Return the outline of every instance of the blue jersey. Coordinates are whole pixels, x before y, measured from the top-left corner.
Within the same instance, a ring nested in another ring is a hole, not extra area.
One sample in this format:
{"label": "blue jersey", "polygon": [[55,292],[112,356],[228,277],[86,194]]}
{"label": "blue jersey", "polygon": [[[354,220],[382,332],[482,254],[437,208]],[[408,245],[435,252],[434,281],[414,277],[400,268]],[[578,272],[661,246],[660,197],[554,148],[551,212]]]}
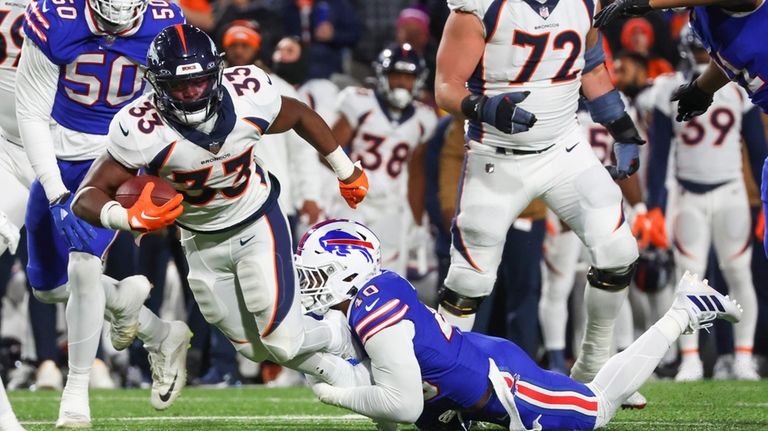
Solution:
{"label": "blue jersey", "polygon": [[761,4],[756,10],[743,16],[732,16],[717,6],[700,6],[693,8],[691,15],[691,26],[712,57],[731,80],[736,82],[747,91],[753,103],[759,106],[764,112],[768,112],[768,92],[765,87],[768,80],[768,52],[762,42],[768,39],[768,7]]}
{"label": "blue jersey", "polygon": [[526,353],[510,341],[473,333],[464,333],[447,323],[439,313],[420,302],[412,285],[396,273],[386,271],[372,279],[356,294],[349,311],[349,322],[357,341],[362,344],[379,332],[405,319],[413,323],[415,330],[413,341],[414,351],[421,371],[425,403],[423,412],[416,425],[422,428],[433,428],[451,418],[450,411],[463,411],[463,418],[507,425],[510,419],[492,389],[489,379],[489,358],[492,358],[516,394],[515,402],[522,421],[527,427],[533,427],[533,422],[537,420],[547,429],[593,429],[597,412],[597,400],[593,393],[584,385],[565,376],[540,369]]}
{"label": "blue jersey", "polygon": [[184,16],[179,7],[162,0],[151,0],[142,18],[141,25],[116,36],[106,34],[101,28],[86,0],[55,1],[51,0],[34,0],[28,5],[23,28],[26,35],[44,54],[51,62],[59,66],[59,78],[51,117],[67,129],[90,134],[107,135],[112,117],[124,106],[144,92],[143,70],[149,46],[156,35],[166,26],[184,23]]}

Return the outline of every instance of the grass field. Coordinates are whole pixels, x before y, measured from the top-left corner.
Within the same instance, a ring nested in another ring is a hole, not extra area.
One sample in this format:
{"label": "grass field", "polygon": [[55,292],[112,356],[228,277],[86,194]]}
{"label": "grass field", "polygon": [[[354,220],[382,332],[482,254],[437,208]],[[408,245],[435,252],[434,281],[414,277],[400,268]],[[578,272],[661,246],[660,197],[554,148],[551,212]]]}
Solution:
{"label": "grass field", "polygon": [[[168,412],[157,413],[149,406],[149,391],[134,390],[94,391],[90,397],[95,430],[163,431],[190,430],[212,431],[281,430],[375,430],[370,420],[346,411],[324,405],[315,400],[309,389],[269,389],[258,386],[239,389],[188,389]],[[768,431],[768,381],[757,382],[707,382],[684,384],[665,382],[648,383],[642,390],[649,400],[649,405],[643,411],[621,411],[607,429],[613,431],[642,430],[745,430]],[[28,430],[51,430],[58,411],[59,393],[18,391],[9,394],[19,418]]]}

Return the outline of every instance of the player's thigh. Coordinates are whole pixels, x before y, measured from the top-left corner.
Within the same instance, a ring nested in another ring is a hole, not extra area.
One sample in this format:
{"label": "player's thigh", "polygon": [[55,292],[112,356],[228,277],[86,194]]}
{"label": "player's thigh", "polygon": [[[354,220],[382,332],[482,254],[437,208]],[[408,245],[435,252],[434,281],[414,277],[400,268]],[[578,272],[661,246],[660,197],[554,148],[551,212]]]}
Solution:
{"label": "player's thigh", "polygon": [[67,283],[68,247],[64,238],[59,234],[55,228],[49,208],[49,204],[43,188],[39,182],[34,182],[30,190],[24,223],[27,230],[27,247],[28,253],[27,276],[32,288],[38,290],[51,290]]}
{"label": "player's thigh", "polygon": [[624,219],[621,192],[606,170],[597,160],[588,145],[577,145],[569,155],[560,154],[552,169],[559,173],[552,185],[542,196],[547,204],[576,234],[587,247],[594,265],[604,269],[625,267],[635,261],[638,256],[636,243]]}
{"label": "player's thigh", "polygon": [[743,181],[739,179],[720,187],[712,192],[712,240],[718,259],[719,264],[723,268],[734,266],[746,267],[750,265],[752,240],[751,231],[751,216],[746,189]]}
{"label": "player's thigh", "polygon": [[711,235],[712,229],[707,194],[698,194],[681,189],[677,202],[677,206],[672,216],[674,238],[673,242],[675,253],[675,263],[678,275],[682,275],[685,271],[695,272],[701,274],[705,269],[712,239]]}

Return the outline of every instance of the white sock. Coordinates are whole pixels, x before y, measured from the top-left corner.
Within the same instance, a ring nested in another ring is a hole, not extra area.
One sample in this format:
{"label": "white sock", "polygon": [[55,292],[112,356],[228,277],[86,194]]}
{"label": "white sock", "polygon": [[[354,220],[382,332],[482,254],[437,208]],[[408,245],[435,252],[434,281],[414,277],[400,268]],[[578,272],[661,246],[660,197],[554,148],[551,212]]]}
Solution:
{"label": "white sock", "polygon": [[[80,252],[71,252],[68,268],[70,295],[66,307],[66,316],[68,335],[70,377],[73,369],[83,374],[87,377],[97,352],[103,325],[105,305],[105,294],[100,281],[102,268],[100,259],[92,255]],[[85,386],[87,391],[87,382]]]}
{"label": "white sock", "polygon": [[145,306],[142,306],[139,313],[139,327],[138,338],[143,341],[146,346],[158,346],[167,336],[170,330],[170,323],[161,319]]}
{"label": "white sock", "polygon": [[585,294],[585,301],[587,309],[587,319],[584,336],[581,346],[580,353],[570,375],[575,379],[584,382],[589,382],[605,362],[609,359],[615,321],[628,295],[628,288],[617,291],[609,291],[593,287],[587,283]]}
{"label": "white sock", "polygon": [[439,313],[444,317],[447,322],[454,326],[458,327],[461,331],[466,332],[471,331],[474,325],[476,315],[475,313],[467,315],[462,316],[458,316],[448,311],[441,305],[440,305],[438,309]]}
{"label": "white sock", "polygon": [[616,319],[614,333],[615,345],[618,351],[621,351],[627,348],[634,340],[634,328],[633,315],[629,300],[625,300]]}

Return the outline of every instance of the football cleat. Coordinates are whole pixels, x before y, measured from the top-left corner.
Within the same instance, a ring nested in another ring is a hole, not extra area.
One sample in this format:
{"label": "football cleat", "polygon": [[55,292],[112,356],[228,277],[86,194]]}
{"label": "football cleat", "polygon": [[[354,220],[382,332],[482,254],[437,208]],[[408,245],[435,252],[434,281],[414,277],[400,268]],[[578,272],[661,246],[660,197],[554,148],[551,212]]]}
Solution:
{"label": "football cleat", "polygon": [[13,412],[10,412],[0,416],[0,431],[25,431],[25,430],[18,421]]}
{"label": "football cleat", "polygon": [[110,370],[104,362],[100,359],[96,358],[90,371],[89,388],[94,389],[115,389],[116,385],[110,374]]}
{"label": "football cleat", "polygon": [[647,403],[647,399],[640,393],[636,391],[624,400],[621,405],[621,409],[642,409],[646,407]]}
{"label": "football cleat", "polygon": [[696,275],[692,275],[687,270],[680,281],[676,290],[676,296],[672,308],[686,311],[690,319],[688,326],[683,333],[690,334],[701,328],[706,330],[713,325],[712,321],[718,318],[734,323],[740,320],[742,312],[741,306],[735,301],[711,288],[706,279],[701,282]]}
{"label": "football cleat", "polygon": [[87,389],[82,393],[77,393],[81,391],[72,391],[65,388],[63,392],[59,412],[59,416],[55,424],[56,428],[91,428],[91,423],[90,410]]}
{"label": "football cleat", "polygon": [[760,376],[757,372],[754,360],[751,356],[742,356],[738,355],[734,358],[732,369],[733,375],[736,380],[749,381],[755,381],[760,380]]}
{"label": "football cleat", "polygon": [[149,354],[149,358],[152,374],[151,405],[158,410],[164,410],[171,406],[179,395],[182,389],[186,384],[187,373],[186,366],[186,359],[192,333],[186,324],[180,321],[172,321],[170,325],[169,333],[159,346],[144,346]]}
{"label": "football cleat", "polygon": [[119,282],[116,287],[118,296],[113,306],[112,303],[108,312],[111,325],[111,339],[113,347],[118,351],[123,350],[131,345],[138,334],[139,328],[139,313],[141,308],[149,295],[152,286],[146,277],[140,275],[128,277]]}
{"label": "football cleat", "polygon": [[703,378],[703,365],[701,360],[697,357],[692,357],[690,358],[684,358],[681,363],[677,373],[675,376],[675,381],[680,382],[686,382],[701,381]]}
{"label": "football cleat", "polygon": [[41,390],[55,390],[60,391],[63,387],[63,377],[62,373],[54,361],[50,360],[44,360],[39,366],[36,372],[35,388]]}

